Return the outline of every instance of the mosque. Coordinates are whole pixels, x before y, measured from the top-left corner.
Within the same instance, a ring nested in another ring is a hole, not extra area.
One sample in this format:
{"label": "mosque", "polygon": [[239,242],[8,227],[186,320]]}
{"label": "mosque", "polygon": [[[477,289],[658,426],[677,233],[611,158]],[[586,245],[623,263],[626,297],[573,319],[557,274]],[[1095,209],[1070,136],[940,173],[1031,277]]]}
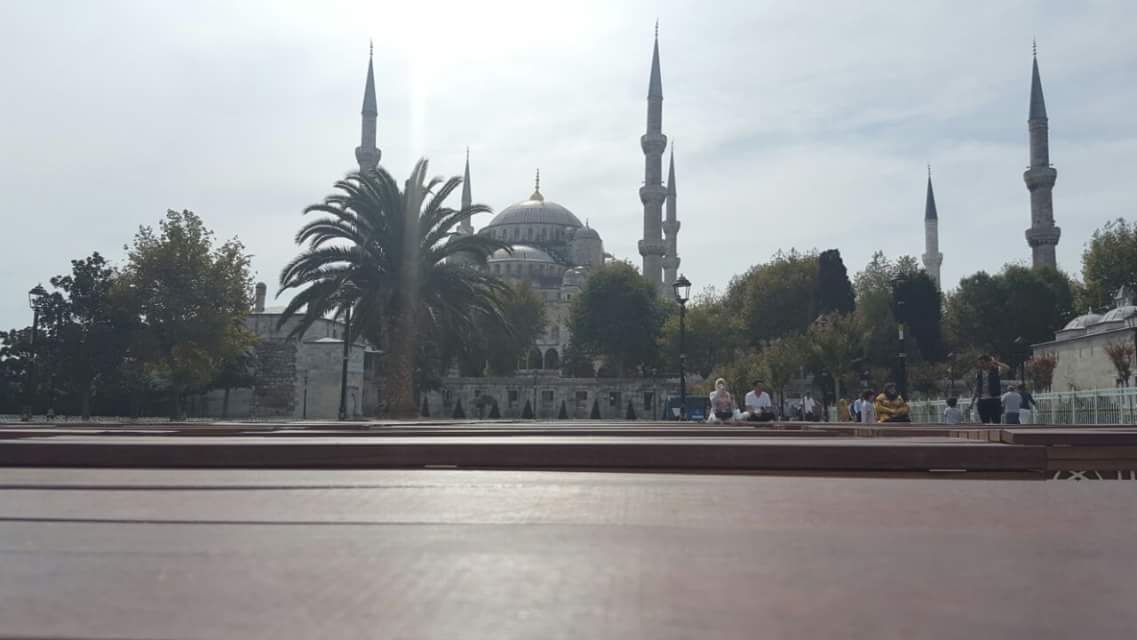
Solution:
{"label": "mosque", "polygon": [[[544,300],[547,320],[546,330],[522,364],[522,369],[559,371],[569,342],[568,319],[571,302],[580,292],[591,273],[613,257],[605,252],[601,234],[567,207],[545,197],[540,188],[540,174],[538,170],[533,191],[528,198],[501,209],[487,225],[475,231],[471,220],[465,220],[456,232],[463,234],[483,234],[510,243],[510,250],[501,249],[489,258],[487,268],[495,275],[512,282],[526,282]],[[645,178],[638,192],[643,206],[644,236],[639,242],[643,274],[657,289],[661,296],[670,295],[680,262],[678,255],[678,233],[680,226],[677,216],[674,153],[670,158],[669,175],[665,186],[662,180],[662,155],[667,146],[667,138],[662,132],[662,85],[657,24],[649,74],[647,120],[645,133],[641,138],[641,149],[645,157]],[[362,110],[361,142],[354,152],[361,172],[378,167],[381,154],[376,141],[378,109],[374,79],[373,59],[369,59]],[[461,202],[463,208],[473,203],[469,155],[467,151]]]}

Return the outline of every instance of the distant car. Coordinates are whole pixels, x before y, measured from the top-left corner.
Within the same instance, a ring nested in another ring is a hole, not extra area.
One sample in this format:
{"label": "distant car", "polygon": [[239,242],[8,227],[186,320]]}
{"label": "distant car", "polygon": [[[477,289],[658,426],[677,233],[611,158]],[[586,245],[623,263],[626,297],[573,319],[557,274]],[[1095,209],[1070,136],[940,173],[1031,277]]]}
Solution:
{"label": "distant car", "polygon": [[[686,399],[687,409],[685,418],[689,421],[705,421],[708,415],[710,404],[709,398],[701,395],[688,395]],[[677,396],[671,396],[666,402],[662,419],[670,421],[679,420],[678,414],[678,410],[681,406],[681,398]]]}

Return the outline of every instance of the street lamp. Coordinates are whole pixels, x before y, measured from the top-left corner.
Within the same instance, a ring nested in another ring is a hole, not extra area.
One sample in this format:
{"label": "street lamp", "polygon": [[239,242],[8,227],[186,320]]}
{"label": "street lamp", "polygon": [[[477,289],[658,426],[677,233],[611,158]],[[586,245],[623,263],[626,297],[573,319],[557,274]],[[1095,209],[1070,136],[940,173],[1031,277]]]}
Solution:
{"label": "street lamp", "polygon": [[680,308],[680,339],[679,352],[680,397],[681,403],[679,418],[685,421],[687,412],[686,399],[685,360],[685,306],[689,298],[691,284],[682,273],[673,284],[675,299]]}
{"label": "street lamp", "polygon": [[25,399],[25,404],[22,419],[24,421],[31,421],[36,379],[36,347],[40,304],[43,298],[48,295],[42,284],[37,284],[28,294],[29,307],[33,310],[33,320],[30,344],[30,358],[26,382]]}
{"label": "street lamp", "polygon": [[947,355],[948,366],[949,386],[948,392],[945,398],[954,397],[954,390],[955,380],[954,376],[955,372],[956,354],[953,352]]}
{"label": "street lamp", "polygon": [[905,324],[906,318],[903,285],[907,282],[903,276],[898,276],[892,279],[893,291],[893,296],[895,303],[895,314],[898,327],[899,348],[898,352],[896,381],[897,389],[902,397],[908,398],[907,385],[905,334]]}
{"label": "street lamp", "polygon": [[351,304],[349,303],[344,306],[344,312],[345,324],[343,336],[343,342],[344,340],[341,373],[341,383],[340,398],[338,416],[339,421],[345,421],[347,418],[347,382],[348,368],[350,356],[351,338]]}

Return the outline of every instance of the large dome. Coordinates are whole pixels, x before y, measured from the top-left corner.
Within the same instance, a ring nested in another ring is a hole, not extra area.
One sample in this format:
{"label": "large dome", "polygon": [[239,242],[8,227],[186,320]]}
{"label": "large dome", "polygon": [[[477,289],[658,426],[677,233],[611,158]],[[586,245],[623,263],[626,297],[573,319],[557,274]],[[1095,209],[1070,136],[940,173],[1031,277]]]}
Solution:
{"label": "large dome", "polygon": [[496,250],[487,260],[491,263],[502,262],[516,262],[539,263],[556,264],[556,261],[546,252],[533,246],[521,244],[512,245],[512,252],[504,248]]}
{"label": "large dome", "polygon": [[546,224],[577,228],[583,226],[579,219],[568,209],[554,202],[546,201],[538,190],[533,193],[530,199],[511,205],[500,212],[491,220],[486,228],[511,224]]}

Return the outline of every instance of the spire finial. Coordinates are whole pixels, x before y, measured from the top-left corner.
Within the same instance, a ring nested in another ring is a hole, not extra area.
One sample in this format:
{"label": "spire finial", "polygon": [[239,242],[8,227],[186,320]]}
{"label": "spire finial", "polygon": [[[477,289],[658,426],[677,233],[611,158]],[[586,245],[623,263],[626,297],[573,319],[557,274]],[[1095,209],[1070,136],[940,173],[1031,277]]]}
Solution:
{"label": "spire finial", "polygon": [[466,160],[467,164],[469,162],[470,150],[469,146],[467,144],[466,149]]}
{"label": "spire finial", "polygon": [[530,197],[530,200],[539,201],[543,201],[543,196],[540,191],[540,172],[539,167],[536,172],[535,189],[533,193]]}
{"label": "spire finial", "polygon": [[1037,40],[1036,38],[1032,38],[1032,48],[1034,57],[1037,57]]}
{"label": "spire finial", "polygon": [[929,162],[927,166],[928,175],[929,181],[932,177],[931,166]]}
{"label": "spire finial", "polygon": [[655,39],[658,40],[659,34],[659,22],[658,17],[655,23],[655,27],[654,31]]}
{"label": "spire finial", "polygon": [[373,39],[369,39],[369,58],[373,58],[373,50],[374,48],[373,43]]}

